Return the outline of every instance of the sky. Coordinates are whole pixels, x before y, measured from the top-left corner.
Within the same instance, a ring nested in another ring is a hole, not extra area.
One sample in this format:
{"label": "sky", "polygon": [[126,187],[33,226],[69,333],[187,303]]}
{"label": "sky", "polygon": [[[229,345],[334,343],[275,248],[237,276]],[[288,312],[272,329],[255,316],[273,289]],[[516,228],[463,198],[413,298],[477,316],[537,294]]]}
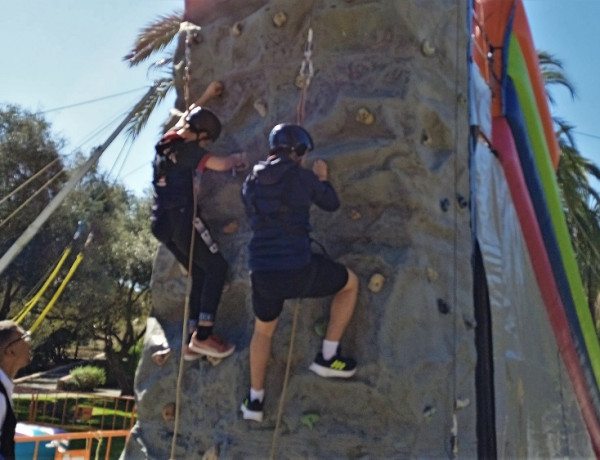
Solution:
{"label": "sky", "polygon": [[[158,17],[183,9],[184,0],[0,0],[0,39],[2,43],[0,79],[0,104],[16,104],[28,110],[41,112],[52,125],[52,131],[67,141],[63,154],[81,151],[87,155],[95,147],[103,143],[150,86],[157,74],[148,74],[146,64],[132,70],[122,59],[128,52],[140,29]],[[596,47],[600,40],[600,28],[597,23],[600,13],[600,0],[524,0],[535,47],[551,53],[563,62],[566,73],[578,92],[574,101],[566,90],[555,89],[552,94],[556,102],[551,111],[574,126],[576,143],[582,155],[600,164],[600,89],[596,81],[600,72],[600,53]],[[116,139],[101,157],[100,168],[136,194],[142,194],[150,185],[153,146],[159,137],[161,123],[166,119],[173,102],[173,98],[166,100],[157,110],[144,132],[132,144],[124,134]]]}

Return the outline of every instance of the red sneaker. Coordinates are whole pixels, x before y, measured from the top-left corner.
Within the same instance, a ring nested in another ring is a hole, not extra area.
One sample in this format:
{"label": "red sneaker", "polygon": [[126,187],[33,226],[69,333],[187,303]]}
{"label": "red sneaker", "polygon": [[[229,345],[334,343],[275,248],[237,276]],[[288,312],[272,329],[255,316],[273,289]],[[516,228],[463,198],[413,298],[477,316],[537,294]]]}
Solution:
{"label": "red sneaker", "polygon": [[195,361],[201,358],[203,354],[193,351],[188,345],[184,345],[184,361]]}
{"label": "red sneaker", "polygon": [[194,332],[190,341],[188,348],[192,351],[199,354],[218,358],[223,358],[232,354],[235,349],[235,345],[227,343],[212,333],[206,340],[201,341],[196,338],[196,332]]}

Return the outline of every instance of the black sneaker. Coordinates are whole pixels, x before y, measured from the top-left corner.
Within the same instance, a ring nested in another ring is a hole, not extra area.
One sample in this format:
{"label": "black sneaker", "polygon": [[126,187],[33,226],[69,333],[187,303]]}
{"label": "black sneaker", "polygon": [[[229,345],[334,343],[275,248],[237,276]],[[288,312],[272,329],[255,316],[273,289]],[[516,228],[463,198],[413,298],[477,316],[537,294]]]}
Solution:
{"label": "black sneaker", "polygon": [[325,360],[321,352],[318,353],[314,361],[310,366],[309,369],[322,377],[328,378],[332,377],[349,378],[355,374],[357,365],[355,360],[351,358],[347,358],[340,356],[340,351],[339,348],[335,356],[329,360]]}
{"label": "black sneaker", "polygon": [[243,415],[243,419],[256,421],[257,422],[262,422],[263,418],[263,403],[258,400],[250,400],[249,394],[243,401],[240,407],[240,409]]}

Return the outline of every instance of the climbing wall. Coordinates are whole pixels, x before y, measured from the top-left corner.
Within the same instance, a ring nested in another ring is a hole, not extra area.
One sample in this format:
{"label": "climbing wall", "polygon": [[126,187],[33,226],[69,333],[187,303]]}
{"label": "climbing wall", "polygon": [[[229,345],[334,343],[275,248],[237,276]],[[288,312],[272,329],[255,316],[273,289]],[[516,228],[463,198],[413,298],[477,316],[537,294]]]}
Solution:
{"label": "climbing wall", "polygon": [[[180,109],[185,108],[183,85],[187,37],[191,101],[198,97],[213,79],[224,83],[224,95],[206,104],[224,120],[224,132],[214,147],[215,152],[247,151],[252,164],[266,157],[268,132],[278,122],[296,122],[305,81],[300,70],[311,29],[313,76],[305,89],[304,122],[317,146],[307,160],[323,159],[329,164],[331,181],[339,193],[343,207],[334,213],[313,211],[314,236],[332,255],[356,271],[361,281],[357,311],[341,343],[346,354],[356,357],[360,369],[350,381],[322,380],[307,369],[321,343],[330,299],[301,301],[289,384],[285,397],[275,459],[340,459],[476,457],[475,363],[471,260],[472,253],[469,204],[468,137],[466,58],[468,33],[466,1],[446,0],[279,0],[275,1],[221,0],[186,2],[186,18],[200,27],[183,28],[175,65]],[[265,420],[261,425],[242,420],[237,409],[249,386],[248,347],[253,325],[246,247],[251,235],[239,197],[244,174],[210,173],[204,174],[202,206],[232,268],[217,320],[216,332],[237,345],[236,353],[216,367],[205,361],[184,364],[181,377],[178,425],[173,418],[180,358],[185,278],[164,247],[157,254],[153,277],[153,309],[136,381],[139,420],[121,458],[169,459],[175,429],[175,458],[265,459],[270,457],[289,345],[294,301],[285,307],[274,341],[266,387]]]}

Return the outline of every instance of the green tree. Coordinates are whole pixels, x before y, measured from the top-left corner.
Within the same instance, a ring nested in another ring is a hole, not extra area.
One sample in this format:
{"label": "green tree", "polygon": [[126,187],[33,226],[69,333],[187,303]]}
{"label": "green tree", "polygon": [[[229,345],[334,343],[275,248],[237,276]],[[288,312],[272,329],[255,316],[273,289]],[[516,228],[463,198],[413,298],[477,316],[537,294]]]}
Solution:
{"label": "green tree", "polygon": [[116,379],[123,394],[133,394],[133,382],[134,374],[130,360],[131,351],[145,333],[145,322],[151,302],[149,289],[153,258],[157,244],[149,229],[150,197],[140,198],[128,192],[120,185],[111,185],[102,177],[96,175],[88,179],[73,201],[87,210],[86,218],[94,239],[85,252],[85,262],[80,269],[77,277],[72,280],[64,308],[56,313],[61,321],[75,324],[83,336],[101,343],[111,373]]}
{"label": "green tree", "polygon": [[[63,162],[60,152],[65,142],[52,134],[50,124],[40,116],[13,105],[0,106],[0,254],[5,253],[45,206],[50,202],[67,178],[63,170]],[[48,267],[39,261],[54,261],[68,243],[75,229],[63,219],[44,226],[22,252],[4,272],[0,278],[0,320],[8,317],[11,311],[18,308],[43,275]]]}

